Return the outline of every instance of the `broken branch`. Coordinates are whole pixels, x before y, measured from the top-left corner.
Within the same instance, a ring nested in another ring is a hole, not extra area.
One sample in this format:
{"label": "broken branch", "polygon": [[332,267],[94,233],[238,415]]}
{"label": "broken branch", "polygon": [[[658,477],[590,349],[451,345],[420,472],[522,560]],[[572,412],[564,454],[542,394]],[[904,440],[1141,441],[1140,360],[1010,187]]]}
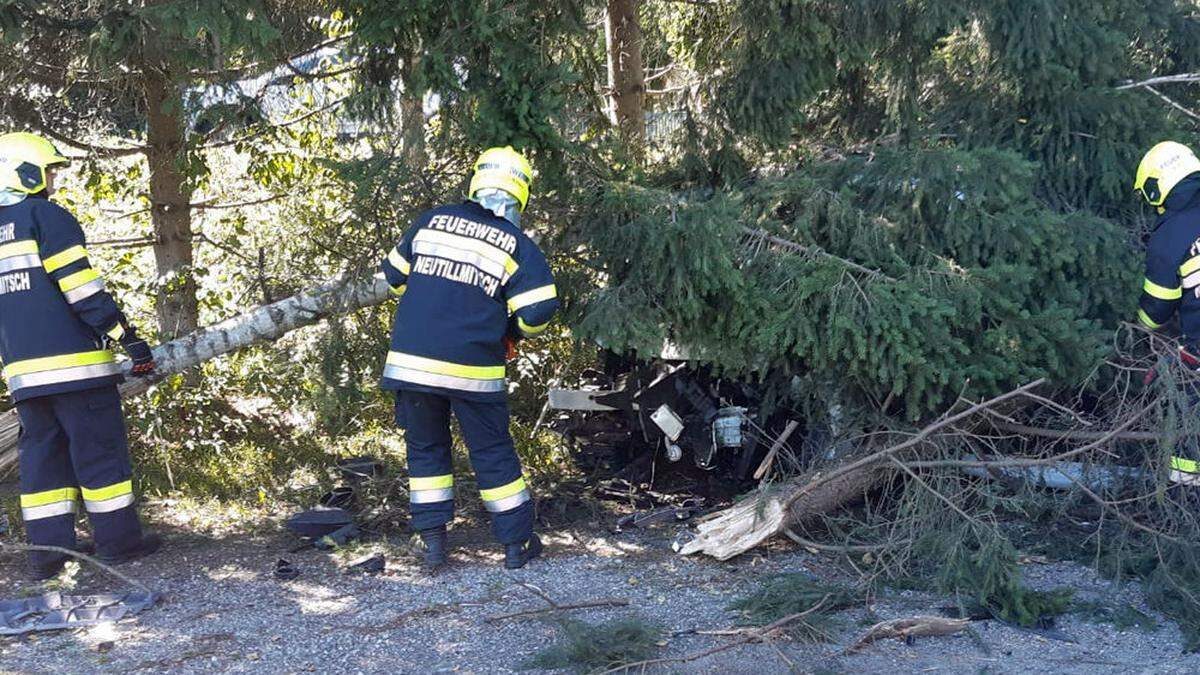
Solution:
{"label": "broken branch", "polygon": [[591,608],[611,608],[628,606],[630,601],[622,599],[609,598],[603,599],[521,611],[484,618],[485,622],[492,623],[515,618],[562,611]]}
{"label": "broken branch", "polygon": [[881,271],[866,267],[858,263],[832,254],[819,247],[800,244],[771,234],[763,230],[745,226],[741,230],[749,236],[766,241],[772,244],[796,253],[818,256],[831,260],[870,277],[878,277],[893,282],[897,280],[889,276]]}
{"label": "broken branch", "polygon": [[30,552],[37,551],[58,553],[70,556],[84,561],[96,566],[116,578],[149,594],[157,593],[141,582],[118,571],[106,564],[91,556],[78,551],[58,546],[26,544],[7,542],[0,542],[0,550],[26,551]]}
{"label": "broken branch", "polygon": [[954,634],[964,629],[969,623],[970,619],[956,619],[934,616],[915,616],[880,622],[872,626],[856,643],[845,650],[844,654],[851,654],[878,640],[891,638],[906,639],[913,637],[942,636]]}

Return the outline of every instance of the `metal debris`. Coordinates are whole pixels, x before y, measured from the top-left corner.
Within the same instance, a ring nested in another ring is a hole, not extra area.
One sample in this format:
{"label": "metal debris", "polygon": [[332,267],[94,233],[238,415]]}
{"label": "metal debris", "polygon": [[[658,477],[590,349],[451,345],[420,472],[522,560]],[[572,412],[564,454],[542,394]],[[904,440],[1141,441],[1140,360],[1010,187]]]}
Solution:
{"label": "metal debris", "polygon": [[386,567],[386,560],[383,554],[376,553],[376,554],[363,558],[350,564],[350,571],[355,571],[372,574],[383,573]]}
{"label": "metal debris", "polygon": [[282,558],[277,560],[273,573],[274,578],[285,581],[296,579],[300,574],[299,569],[290,562]]}
{"label": "metal debris", "polygon": [[344,477],[352,483],[357,483],[365,479],[372,479],[382,475],[384,468],[382,463],[374,457],[368,456],[360,456],[338,460],[337,465]]}
{"label": "metal debris", "polygon": [[683,505],[666,507],[647,511],[643,511],[627,515],[618,520],[614,530],[619,533],[626,530],[643,528],[655,524],[667,522],[683,522],[689,520],[701,511],[703,500],[699,499],[685,501]]}
{"label": "metal debris", "polygon": [[287,528],[301,537],[318,538],[328,535],[352,523],[353,521],[351,514],[342,508],[317,507],[294,515],[286,523]]}
{"label": "metal debris", "polygon": [[341,485],[333,488],[330,492],[326,493],[320,497],[319,502],[322,506],[333,508],[350,508],[353,504],[355,496],[355,488],[351,486]]}
{"label": "metal debris", "polygon": [[71,595],[55,592],[34,597],[0,601],[0,635],[17,635],[37,631],[69,629],[118,621],[137,614],[154,605],[160,597],[158,593],[142,591],[130,591],[117,594]]}
{"label": "metal debris", "polygon": [[312,544],[316,549],[324,551],[331,550],[344,545],[357,538],[360,534],[358,526],[353,523],[349,523],[333,532],[313,540]]}

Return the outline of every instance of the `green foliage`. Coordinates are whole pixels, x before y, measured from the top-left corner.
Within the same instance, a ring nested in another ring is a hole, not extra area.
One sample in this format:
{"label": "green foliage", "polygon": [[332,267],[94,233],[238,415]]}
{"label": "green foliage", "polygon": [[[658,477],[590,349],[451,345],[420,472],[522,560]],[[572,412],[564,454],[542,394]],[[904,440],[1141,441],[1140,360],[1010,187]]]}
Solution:
{"label": "green foliage", "polygon": [[1105,213],[1128,210],[1129,179],[1134,163],[1149,145],[1177,131],[1179,122],[1145,92],[1114,90],[1114,82],[1147,76],[1153,72],[1185,72],[1200,63],[1200,47],[1188,37],[1197,27],[1183,6],[1169,0],[1154,1],[1131,13],[1125,4],[1113,1],[1043,0],[1033,3],[1011,0],[983,4],[969,33],[964,26],[949,42],[942,60],[947,72],[946,116],[961,120],[956,130],[969,135],[972,143],[1005,143],[1039,163],[1039,194],[1050,200]]}
{"label": "green foliage", "polygon": [[[976,400],[1039,377],[1072,388],[1108,354],[1112,327],[1132,315],[1140,259],[1135,237],[1146,217],[1127,189],[1137,155],[1157,139],[1188,136],[1190,122],[1144,90],[1117,90],[1120,81],[1200,68],[1200,29],[1189,4],[1158,0],[1133,8],[1116,0],[950,1],[796,0],[643,4],[647,65],[656,72],[647,109],[681,113],[681,129],[635,163],[605,120],[602,3],[341,0],[320,5],[174,0],[149,6],[70,2],[51,5],[0,0],[1,70],[13,92],[0,107],[10,126],[43,126],[90,143],[120,147],[144,141],[145,103],[136,81],[147,58],[170,73],[190,122],[181,160],[188,184],[214,204],[271,199],[239,209],[197,211],[196,269],[204,323],[224,319],[340,272],[369,273],[420,211],[461,197],[471,157],[484,146],[510,143],[530,153],[538,173],[524,227],[541,236],[558,275],[567,324],[547,339],[524,343],[513,373],[514,438],[534,474],[562,468],[562,448],[533,426],[548,386],[573,383],[599,347],[652,357],[669,337],[720,375],[759,382],[771,401],[792,405],[813,425],[837,407],[846,435],[930,419],[963,396]],[[249,500],[287,493],[297,476],[319,484],[338,453],[400,454],[389,397],[376,389],[392,308],[389,303],[207,367],[202,392],[176,379],[130,407],[140,472],[152,492],[175,490]],[[888,487],[900,505],[877,514],[917,525],[916,559],[887,559],[1003,619],[1028,624],[1066,609],[1065,594],[1032,592],[1022,583],[1013,546],[993,528],[965,522],[898,483]],[[145,162],[96,156],[82,162],[79,183],[61,195],[97,238],[136,239],[150,232]],[[1195,645],[1200,585],[1194,552],[1134,536],[1105,545],[1097,561],[1115,575],[1144,580],[1156,607],[1180,620]],[[602,626],[571,623],[543,663],[585,669],[626,663],[653,653],[658,630],[631,619]],[[326,79],[278,78],[296,106],[288,126],[272,126],[261,102],[241,92],[235,81],[326,38],[339,47],[347,74]],[[764,623],[811,607],[827,594],[830,611],[853,598],[798,575],[775,579],[735,605],[751,623]],[[95,260],[139,324],[149,323],[158,272],[142,250],[92,248]],[[1021,508],[989,494],[978,503],[959,502],[974,519]],[[748,236],[746,227],[795,243],[799,252]],[[943,471],[944,494],[958,494],[963,485]],[[365,123],[360,134],[339,130],[348,116]],[[1200,100],[1191,89],[1170,92],[1186,106]],[[323,109],[324,101],[346,94],[349,108]],[[213,103],[200,94],[219,90],[232,97]]]}
{"label": "green foliage", "polygon": [[204,388],[189,387],[183,375],[170,378],[146,396],[130,401],[126,408],[140,484],[146,492],[161,494],[176,491],[198,497],[209,496],[257,501],[280,496],[296,470],[329,462],[324,449],[313,435],[303,432],[276,407],[289,400],[296,402],[298,391],[289,390],[290,366],[270,352],[253,351],[206,366]]}
{"label": "green foliage", "polygon": [[[870,159],[820,163],[734,191],[689,195],[625,184],[612,185],[591,203],[584,236],[612,281],[589,298],[576,317],[580,334],[614,350],[655,354],[666,337],[686,345],[704,361],[731,375],[762,380],[788,394],[799,391],[805,402],[826,401],[832,388],[842,400],[860,404],[891,399],[910,420],[941,409],[964,391],[979,397],[995,394],[1040,376],[1068,384],[1086,375],[1104,350],[1104,331],[1129,312],[1136,271],[1120,230],[1108,221],[1082,214],[1060,215],[1033,202],[1035,168],[1010,152],[934,148],[915,151],[882,151]],[[743,227],[758,228],[801,244],[809,253],[775,252],[745,235]]]}
{"label": "green foliage", "polygon": [[1161,612],[1175,621],[1183,634],[1183,651],[1188,652],[1200,651],[1200,603],[1196,600],[1200,595],[1200,567],[1197,563],[1197,553],[1194,547],[1189,546],[1187,552],[1176,549],[1168,553],[1166,559],[1160,559],[1152,572],[1142,581],[1148,593],[1147,600],[1150,607]]}
{"label": "green foliage", "polygon": [[576,40],[585,32],[580,2],[544,3],[525,0],[498,5],[468,1],[396,3],[373,0],[352,0],[341,3],[345,19],[355,27],[349,50],[366,62],[357,103],[361,111],[388,117],[397,91],[393,83],[403,81],[406,94],[431,90],[440,93],[444,107],[439,113],[440,133],[475,149],[507,144],[531,152],[546,178],[554,179],[545,162],[559,154],[565,147],[562,130],[572,104],[567,91],[581,79],[564,56],[579,48]]}
{"label": "green foliage", "polygon": [[[1199,29],[1191,8],[1171,0],[1156,0],[1134,12],[1117,0],[1008,0],[1000,2],[872,2],[865,0],[756,0],[738,3],[710,3],[684,9],[669,19],[678,60],[698,72],[711,106],[709,124],[724,130],[712,138],[714,143],[743,142],[744,148],[773,147],[830,139],[840,144],[880,142],[890,131],[907,146],[926,138],[951,138],[963,148],[1003,147],[1037,163],[1037,194],[1058,208],[1067,205],[1105,214],[1129,214],[1129,174],[1136,159],[1151,143],[1181,131],[1181,119],[1144,91],[1115,89],[1114,84],[1154,74],[1192,72],[1200,62]],[[1181,101],[1193,104],[1196,95],[1183,91]]]}
{"label": "green foliage", "polygon": [[768,578],[753,592],[732,602],[728,608],[738,612],[746,625],[764,626],[797,613],[811,612],[789,629],[794,634],[807,640],[820,640],[829,639],[832,612],[854,606],[859,600],[851,590],[839,585],[821,582],[804,573],[787,573]]}
{"label": "green foliage", "polygon": [[1099,537],[1099,547],[1081,545],[1075,550],[1080,560],[1095,564],[1100,572],[1119,581],[1138,580],[1145,592],[1148,606],[1175,621],[1183,634],[1183,648],[1185,652],[1200,651],[1200,603],[1195,599],[1200,597],[1200,552],[1195,544],[1187,541],[1160,541],[1153,543],[1147,533],[1116,530]]}
{"label": "green foliage", "polygon": [[929,530],[915,546],[917,554],[931,570],[935,589],[954,594],[968,615],[980,611],[995,618],[1027,627],[1037,626],[1047,619],[1068,612],[1073,592],[1068,589],[1048,591],[1033,591],[1023,584],[1017,562],[1016,551],[1008,540],[995,530],[967,522],[947,531]]}
{"label": "green foliage", "polygon": [[[223,0],[188,0],[184,2],[170,2],[141,6],[130,5],[99,15],[86,39],[92,47],[93,64],[102,67],[117,63],[126,63],[150,42],[166,47],[175,68],[211,67],[214,63],[230,58],[246,61],[265,56],[268,48],[280,38],[280,32],[271,22],[267,5],[259,0],[242,0],[238,2]],[[165,55],[157,51],[154,56],[160,58]]]}
{"label": "green foliage", "polygon": [[636,616],[628,616],[600,624],[565,619],[559,623],[560,641],[536,653],[527,664],[530,668],[567,669],[577,672],[598,672],[616,668],[650,658],[659,649],[658,644],[662,636],[662,629]]}

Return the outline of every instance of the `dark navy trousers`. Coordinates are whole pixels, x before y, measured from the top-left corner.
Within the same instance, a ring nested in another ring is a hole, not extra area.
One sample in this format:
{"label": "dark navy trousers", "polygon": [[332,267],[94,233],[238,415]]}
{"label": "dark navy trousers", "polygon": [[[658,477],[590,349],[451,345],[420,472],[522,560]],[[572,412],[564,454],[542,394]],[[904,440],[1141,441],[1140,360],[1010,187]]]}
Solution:
{"label": "dark navy trousers", "polygon": [[485,507],[491,512],[493,534],[501,544],[520,543],[530,538],[533,529],[534,507],[509,430],[509,414],[506,401],[484,402],[424,391],[400,390],[396,397],[396,421],[405,431],[409,477],[412,526],[416,531],[443,527],[452,520],[454,511],[454,494],[450,428],[451,414],[458,420]]}
{"label": "dark navy trousers", "polygon": [[[121,555],[141,542],[141,529],[134,505],[128,444],[119,395],[115,384],[104,387],[26,399],[16,404],[21,426],[19,439],[20,501],[28,538],[32,544],[73,548],[76,544],[75,520],[81,498],[91,523],[98,555]],[[32,557],[34,564],[49,564],[65,557],[57,553],[35,552]]]}

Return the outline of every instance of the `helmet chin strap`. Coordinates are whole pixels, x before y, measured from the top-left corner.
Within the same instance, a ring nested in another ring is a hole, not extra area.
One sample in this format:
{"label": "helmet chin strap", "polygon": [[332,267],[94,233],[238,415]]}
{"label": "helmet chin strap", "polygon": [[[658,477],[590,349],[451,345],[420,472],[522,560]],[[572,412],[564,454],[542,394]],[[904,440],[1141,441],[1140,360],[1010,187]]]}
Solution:
{"label": "helmet chin strap", "polygon": [[507,193],[498,189],[488,188],[479,190],[470,198],[497,216],[508,220],[519,228],[521,214],[518,201]]}
{"label": "helmet chin strap", "polygon": [[24,200],[28,195],[17,191],[9,190],[0,190],[0,207],[11,206],[19,203]]}

